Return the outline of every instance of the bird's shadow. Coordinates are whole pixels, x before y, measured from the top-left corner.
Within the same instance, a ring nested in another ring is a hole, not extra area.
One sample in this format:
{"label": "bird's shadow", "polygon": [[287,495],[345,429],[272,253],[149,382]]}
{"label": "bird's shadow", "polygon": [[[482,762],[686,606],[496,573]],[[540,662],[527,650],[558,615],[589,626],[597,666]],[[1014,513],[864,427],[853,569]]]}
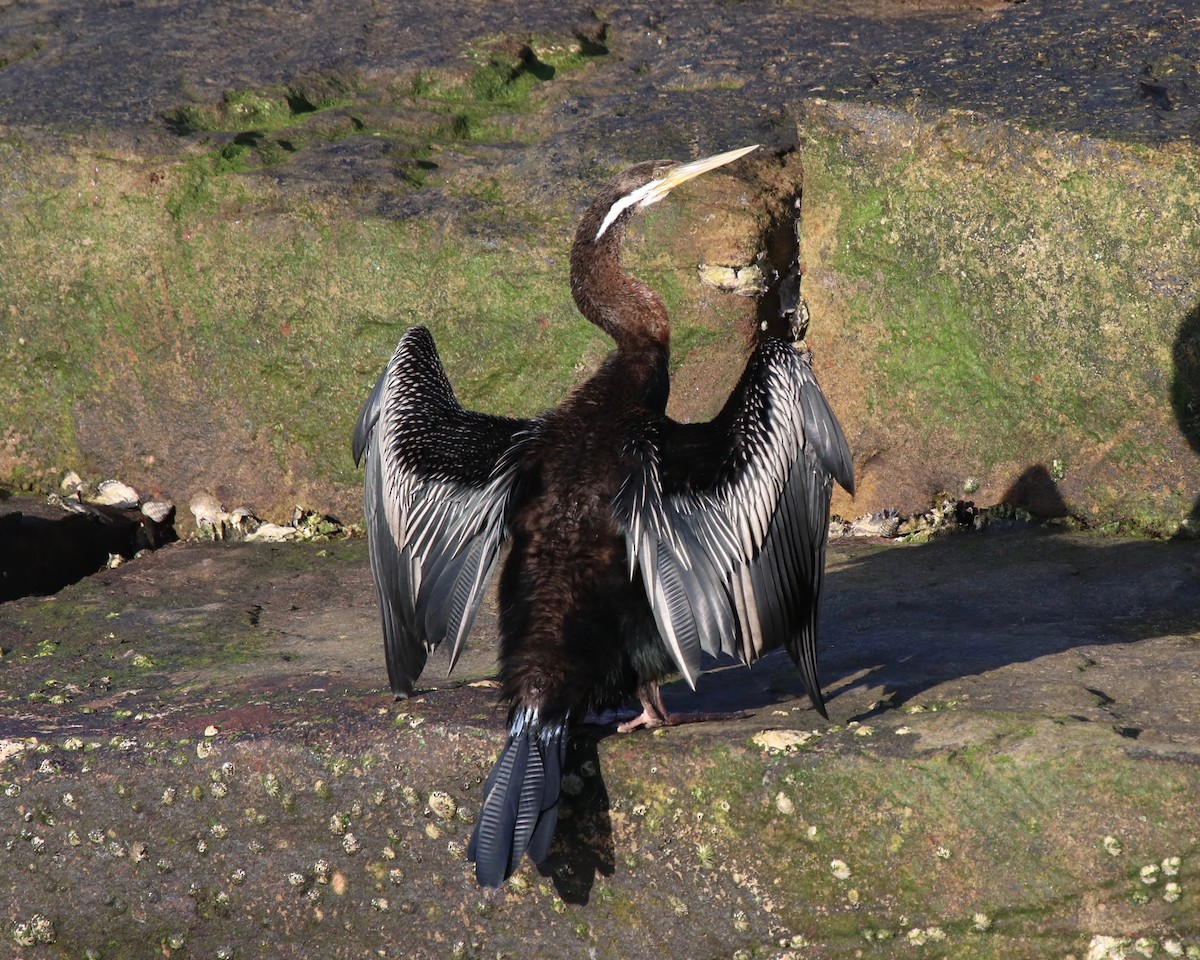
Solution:
{"label": "bird's shadow", "polygon": [[598,751],[598,741],[613,731],[603,726],[581,726],[573,729],[563,770],[563,786],[560,802],[558,824],[549,856],[536,866],[542,876],[550,878],[559,896],[565,903],[588,904],[597,875],[611,876],[616,870],[609,797],[601,772]]}

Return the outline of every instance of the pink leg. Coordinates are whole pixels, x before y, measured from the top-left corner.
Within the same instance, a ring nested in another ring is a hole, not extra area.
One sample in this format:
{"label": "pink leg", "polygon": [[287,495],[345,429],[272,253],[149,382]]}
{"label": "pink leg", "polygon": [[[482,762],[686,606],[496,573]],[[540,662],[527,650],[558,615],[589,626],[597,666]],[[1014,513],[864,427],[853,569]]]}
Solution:
{"label": "pink leg", "polygon": [[659,687],[656,682],[652,681],[639,688],[639,699],[643,709],[641,714],[636,717],[617,726],[617,732],[626,733],[639,729],[651,729],[664,725],[672,725],[672,717],[663,704]]}
{"label": "pink leg", "polygon": [[672,714],[668,711],[663,703],[658,682],[650,681],[639,688],[639,699],[643,709],[640,715],[617,726],[617,732],[626,733],[641,729],[651,729],[661,726],[673,726],[688,723],[745,718],[750,715],[744,712],[731,712]]}

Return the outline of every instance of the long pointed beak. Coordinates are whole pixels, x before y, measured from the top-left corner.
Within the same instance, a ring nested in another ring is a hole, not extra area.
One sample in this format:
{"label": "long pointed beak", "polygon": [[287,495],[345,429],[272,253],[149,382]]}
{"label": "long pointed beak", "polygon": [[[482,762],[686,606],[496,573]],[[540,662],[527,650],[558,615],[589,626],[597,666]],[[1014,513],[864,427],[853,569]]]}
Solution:
{"label": "long pointed beak", "polygon": [[620,215],[630,207],[643,208],[658,202],[679,185],[706,172],[729,163],[758,148],[758,144],[729,151],[706,158],[672,167],[661,178],[649,182],[621,198],[611,207],[593,238],[597,241]]}
{"label": "long pointed beak", "polygon": [[645,198],[639,201],[639,206],[644,207],[660,201],[671,191],[683,183],[711,170],[727,164],[757,149],[759,144],[732,150],[674,167],[659,179],[647,185]]}

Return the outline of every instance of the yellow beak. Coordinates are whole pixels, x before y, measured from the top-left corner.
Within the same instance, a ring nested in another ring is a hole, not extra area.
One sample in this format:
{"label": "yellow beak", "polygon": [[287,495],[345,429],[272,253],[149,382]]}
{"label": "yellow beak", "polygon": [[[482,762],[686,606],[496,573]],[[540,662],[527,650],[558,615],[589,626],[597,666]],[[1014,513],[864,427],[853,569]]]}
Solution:
{"label": "yellow beak", "polygon": [[640,207],[648,206],[661,200],[671,191],[683,183],[711,170],[727,164],[757,149],[759,144],[732,150],[671,168],[664,176],[647,185],[645,196],[638,202]]}
{"label": "yellow beak", "polygon": [[758,144],[729,151],[699,160],[673,166],[663,176],[644,185],[618,200],[610,209],[596,233],[595,240],[598,241],[608,228],[623,212],[631,207],[643,208],[658,202],[679,185],[706,172],[729,163],[757,149]]}

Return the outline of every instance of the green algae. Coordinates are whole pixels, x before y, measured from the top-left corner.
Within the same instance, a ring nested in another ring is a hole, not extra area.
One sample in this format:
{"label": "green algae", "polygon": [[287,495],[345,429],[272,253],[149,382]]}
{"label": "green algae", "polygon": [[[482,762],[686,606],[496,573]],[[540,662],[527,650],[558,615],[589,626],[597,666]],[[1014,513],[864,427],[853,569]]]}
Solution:
{"label": "green algae", "polygon": [[[47,487],[68,467],[92,470],[93,421],[81,442],[78,411],[124,420],[123,408],[148,409],[150,424],[170,414],[160,404],[189,409],[200,421],[236,419],[234,442],[267,447],[283,475],[320,464],[315,481],[356,482],[344,446],[359,405],[407,325],[426,322],[445,346],[447,365],[465,402],[501,413],[535,414],[557,402],[583,366],[594,365],[603,351],[597,336],[576,322],[563,270],[537,251],[528,264],[468,233],[435,231],[428,223],[347,217],[323,202],[283,195],[254,172],[346,136],[408,138],[396,147],[414,161],[402,167],[399,190],[418,190],[437,164],[424,162],[450,110],[470,126],[459,138],[503,137],[502,115],[539,108],[535,91],[604,52],[595,42],[537,36],[514,45],[500,37],[469,53],[473,72],[418,78],[396,107],[432,117],[437,130],[390,120],[386,131],[357,118],[385,116],[371,100],[385,95],[345,78],[319,78],[285,90],[227,92],[218,104],[188,103],[166,119],[190,148],[183,157],[151,163],[120,155],[46,159],[39,149],[14,139],[4,142],[5,160],[26,187],[11,199],[0,235],[2,248],[0,328],[10,348],[0,358],[0,398],[15,414],[6,425],[4,475],[20,486]],[[561,210],[524,217],[530,234],[553,249],[570,243]],[[494,179],[473,192],[485,210],[503,203],[504,192]]]}
{"label": "green algae", "polygon": [[[19,463],[40,462],[44,486],[69,467],[90,471],[92,437],[79,437],[79,409],[123,421],[129,408],[153,425],[162,417],[188,416],[235,429],[229,441],[267,449],[283,475],[300,468],[312,482],[357,483],[346,441],[363,399],[406,327],[417,322],[431,327],[460,400],[470,408],[530,417],[557,404],[584,371],[594,368],[608,350],[608,340],[580,319],[570,297],[566,258],[572,227],[568,210],[525,211],[528,239],[520,250],[422,221],[328,217],[326,206],[282,196],[261,180],[246,177],[240,156],[227,147],[157,167],[147,177],[123,158],[55,170],[64,185],[36,181],[0,230],[8,256],[0,267],[0,324],[11,347],[0,359],[0,397],[14,413],[7,427]],[[676,334],[675,363],[717,342],[716,319],[694,309],[695,293],[677,275],[688,266],[646,263],[646,274],[680,318],[700,313],[699,322],[680,321]],[[39,156],[18,147],[12,157],[32,172]],[[494,182],[482,194],[495,204],[503,195]]]}
{"label": "green algae", "polygon": [[[193,416],[195,433],[227,434],[229,449],[262,451],[279,501],[257,504],[276,513],[358,483],[345,443],[363,397],[408,324],[430,325],[461,400],[472,408],[528,417],[554,405],[607,351],[605,338],[580,321],[569,296],[565,258],[576,214],[566,203],[531,203],[520,185],[491,172],[456,179],[439,166],[445,150],[481,159],[490,145],[529,136],[526,121],[561,95],[557,80],[603,56],[603,43],[575,38],[499,38],[466,51],[456,68],[413,75],[394,91],[339,76],[279,90],[233,91],[179,125],[181,155],[154,159],[115,153],[47,157],[37,148],[10,137],[0,147],[20,189],[7,195],[2,223],[0,401],[13,412],[0,446],[0,475],[16,486],[46,488],[65,470],[129,469],[131,481],[155,485],[155,442],[122,437],[119,452],[96,440],[133,421],[152,437]],[[832,393],[840,414],[866,451],[890,435],[909,461],[936,465],[938,484],[970,476],[986,503],[1029,467],[1056,462],[1070,467],[1053,479],[1071,514],[1116,529],[1170,537],[1195,506],[1192,326],[1184,279],[1197,271],[1196,157],[1180,147],[1132,147],[1032,134],[966,116],[927,117],[860,108],[808,105],[803,116],[806,293],[814,312],[818,361],[837,364]],[[645,244],[628,245],[632,269],[663,294],[673,319],[674,373],[696,358],[714,367],[739,363],[728,337],[745,311],[700,292],[688,265],[662,258],[696,210],[673,199],[645,217]],[[384,207],[439,189],[464,201],[451,217],[364,215],[354,194],[326,196],[287,186],[286,171],[334,143],[386,141],[394,175],[372,195]]]}
{"label": "green algae", "polygon": [[837,359],[855,367],[863,382],[862,411],[847,411],[846,418],[903,422],[906,444],[915,440],[929,456],[954,457],[963,473],[993,478],[1066,456],[1073,470],[1060,487],[1081,515],[1169,535],[1197,495],[1187,466],[1193,459],[1187,425],[1172,415],[1181,391],[1171,347],[1193,305],[1177,281],[1199,269],[1194,208],[1199,171],[1195,156],[1175,148],[1139,148],[1030,133],[968,115],[930,116],[830,105],[805,114],[806,218],[822,226],[804,254],[810,271],[836,278],[837,292],[822,307],[852,354]]}
{"label": "green algae", "polygon": [[[793,931],[824,956],[855,956],[868,944],[897,940],[963,957],[1032,957],[1069,953],[1089,931],[1084,916],[1103,910],[1112,928],[1196,936],[1195,913],[1180,900],[1138,896],[1141,866],[1175,855],[1188,864],[1197,854],[1197,841],[1178,834],[1194,803],[1195,778],[1184,765],[1147,778],[1141,764],[1123,756],[1116,738],[1083,725],[1055,734],[1066,748],[1045,753],[1033,745],[1046,736],[1040,724],[1023,724],[1016,718],[971,716],[969,741],[952,750],[921,750],[923,729],[945,726],[945,718],[927,714],[910,722],[916,752],[898,756],[850,746],[845,732],[825,735],[816,750],[770,759],[755,752],[717,747],[692,753],[688,760],[654,764],[627,752],[604,758],[621,794],[639,799],[632,809],[641,833],[657,836],[669,827],[677,863],[691,861],[684,848],[703,849],[685,869],[705,873],[716,863],[724,879],[769,910],[777,929]],[[1108,853],[1102,840],[1111,834],[1125,838],[1121,857]]]}

